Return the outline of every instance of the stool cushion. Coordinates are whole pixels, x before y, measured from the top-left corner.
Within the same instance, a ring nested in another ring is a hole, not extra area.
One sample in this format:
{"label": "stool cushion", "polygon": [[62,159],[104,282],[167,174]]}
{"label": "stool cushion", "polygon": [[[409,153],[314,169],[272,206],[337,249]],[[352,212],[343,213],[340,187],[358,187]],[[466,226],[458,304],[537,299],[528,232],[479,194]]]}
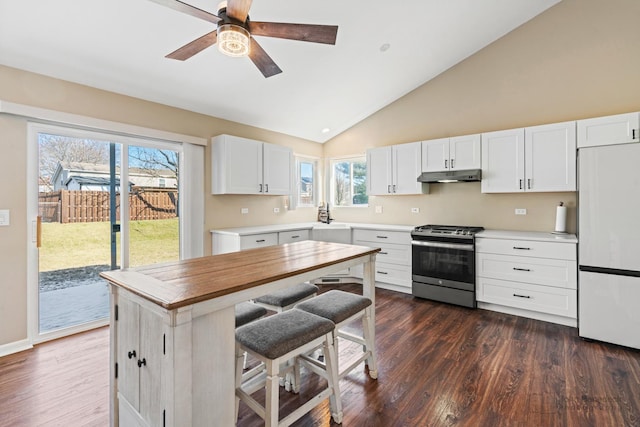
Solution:
{"label": "stool cushion", "polygon": [[243,302],[235,305],[235,322],[236,328],[258,319],[266,315],[267,311],[265,308],[249,302]]}
{"label": "stool cushion", "polygon": [[273,360],[303,345],[332,331],[335,326],[332,322],[322,317],[296,309],[280,313],[258,320],[236,329],[236,340],[242,345],[258,354]]}
{"label": "stool cushion", "polygon": [[372,304],[372,301],[368,298],[348,292],[336,290],[332,290],[305,301],[295,306],[296,308],[328,319],[337,324],[345,320],[364,309]]}
{"label": "stool cushion", "polygon": [[308,283],[302,283],[297,285],[268,294],[255,299],[254,301],[278,307],[285,307],[310,296],[318,292],[318,287]]}

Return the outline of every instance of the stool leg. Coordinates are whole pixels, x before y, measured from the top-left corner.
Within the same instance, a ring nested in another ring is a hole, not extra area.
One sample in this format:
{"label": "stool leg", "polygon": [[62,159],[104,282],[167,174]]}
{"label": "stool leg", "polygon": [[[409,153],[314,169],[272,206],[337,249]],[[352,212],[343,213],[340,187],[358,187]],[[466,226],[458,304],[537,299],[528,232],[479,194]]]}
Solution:
{"label": "stool leg", "polygon": [[269,360],[266,362],[267,368],[267,374],[265,387],[266,389],[265,408],[266,412],[265,419],[265,427],[277,427],[279,419],[279,360]]}
{"label": "stool leg", "polygon": [[371,309],[369,306],[365,311],[363,318],[363,334],[366,344],[367,350],[371,355],[367,358],[366,363],[369,368],[369,376],[373,379],[377,379],[378,375],[377,366],[375,343],[372,338],[374,336],[373,329],[376,326],[372,324],[370,315]]}
{"label": "stool leg", "polygon": [[333,345],[334,333],[332,331],[326,335],[323,347],[327,372],[329,387],[333,388],[330,397],[330,408],[334,422],[341,424],[343,416],[339,383],[338,366],[338,361],[337,354]]}
{"label": "stool leg", "polygon": [[[242,351],[239,344],[236,343],[235,349],[236,357],[235,386],[237,390],[241,386],[242,382],[242,375],[244,366],[244,362],[246,359],[246,352]],[[236,393],[235,402],[235,415],[236,423],[238,418],[239,412],[239,404],[240,398]]]}

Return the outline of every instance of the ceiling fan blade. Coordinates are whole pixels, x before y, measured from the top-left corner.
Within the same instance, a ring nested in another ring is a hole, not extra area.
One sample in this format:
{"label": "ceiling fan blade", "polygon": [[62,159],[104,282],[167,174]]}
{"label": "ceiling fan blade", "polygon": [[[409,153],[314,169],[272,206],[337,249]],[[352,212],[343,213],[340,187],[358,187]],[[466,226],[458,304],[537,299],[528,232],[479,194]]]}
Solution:
{"label": "ceiling fan blade", "polygon": [[286,23],[261,22],[249,21],[249,27],[250,31],[253,36],[261,36],[281,38],[295,40],[319,43],[330,44],[334,45],[336,41],[338,26]]}
{"label": "ceiling fan blade", "polygon": [[179,60],[183,61],[190,58],[196,54],[209,47],[215,44],[217,40],[217,32],[218,31],[214,30],[183,46],[171,53],[165,56],[167,58]]}
{"label": "ceiling fan blade", "polygon": [[252,0],[228,0],[227,5],[226,12],[227,16],[237,20],[243,23],[247,20],[249,10],[252,4]]}
{"label": "ceiling fan blade", "polygon": [[249,57],[251,60],[266,78],[270,77],[277,74],[281,73],[282,71],[272,59],[262,48],[255,40],[252,36],[250,39],[250,43]]}
{"label": "ceiling fan blade", "polygon": [[178,0],[149,0],[155,3],[165,6],[180,12],[185,13],[191,16],[196,17],[215,24],[221,19],[213,14]]}

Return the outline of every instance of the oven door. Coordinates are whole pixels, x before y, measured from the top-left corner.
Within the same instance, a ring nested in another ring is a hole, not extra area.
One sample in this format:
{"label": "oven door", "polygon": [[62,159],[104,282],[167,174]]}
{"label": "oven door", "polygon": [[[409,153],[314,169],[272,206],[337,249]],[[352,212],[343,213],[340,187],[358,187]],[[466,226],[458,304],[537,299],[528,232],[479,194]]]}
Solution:
{"label": "oven door", "polygon": [[475,254],[473,241],[457,242],[418,240],[412,240],[412,271],[413,281],[428,283],[473,291],[475,290]]}

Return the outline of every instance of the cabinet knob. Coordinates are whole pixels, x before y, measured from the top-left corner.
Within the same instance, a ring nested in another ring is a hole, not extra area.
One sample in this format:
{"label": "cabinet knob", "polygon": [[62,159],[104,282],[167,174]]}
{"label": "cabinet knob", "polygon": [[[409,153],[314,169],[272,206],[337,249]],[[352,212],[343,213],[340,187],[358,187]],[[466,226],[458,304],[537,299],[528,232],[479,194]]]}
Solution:
{"label": "cabinet knob", "polygon": [[134,349],[133,351],[129,351],[128,354],[128,358],[131,359],[136,357],[136,352]]}
{"label": "cabinet knob", "polygon": [[139,368],[143,366],[146,366],[146,358],[141,359],[143,360],[138,360],[138,362],[137,363]]}

